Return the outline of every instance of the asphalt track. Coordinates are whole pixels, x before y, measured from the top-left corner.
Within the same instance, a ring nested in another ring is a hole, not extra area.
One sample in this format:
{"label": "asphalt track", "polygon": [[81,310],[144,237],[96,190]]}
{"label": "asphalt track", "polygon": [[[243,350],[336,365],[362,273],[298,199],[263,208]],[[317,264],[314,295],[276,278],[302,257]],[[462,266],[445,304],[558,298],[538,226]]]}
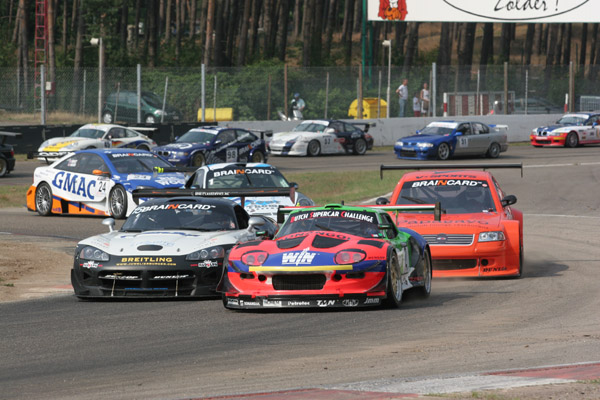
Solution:
{"label": "asphalt track", "polygon": [[[396,393],[395,399],[411,393],[443,393],[426,383],[436,379],[478,376],[487,371],[511,371],[546,366],[591,363],[586,373],[573,374],[573,379],[597,379],[600,354],[600,251],[598,231],[600,220],[600,147],[534,149],[528,146],[513,146],[495,162],[524,162],[523,178],[517,170],[498,170],[493,172],[506,193],[518,196],[516,207],[525,213],[525,253],[524,276],[520,279],[438,279],[433,282],[433,294],[425,301],[408,295],[400,310],[382,309],[344,311],[234,312],[224,310],[220,301],[145,301],[81,302],[68,294],[0,305],[0,399],[48,398],[174,399],[275,392],[267,398],[339,398],[345,392],[355,393],[378,392]],[[74,247],[76,240],[105,230],[98,218],[64,217],[41,217],[21,209],[0,209],[0,231],[16,235],[61,237],[65,247]],[[273,158],[269,161],[285,171],[320,171],[346,169],[378,169],[380,164],[398,163],[390,152],[374,152],[365,156],[342,156],[307,159]],[[33,164],[23,162],[9,178],[0,180],[0,184],[29,183]],[[421,392],[402,386],[401,382],[418,382]],[[483,159],[458,161],[459,163],[488,162]],[[39,260],[41,268],[53,260]]]}

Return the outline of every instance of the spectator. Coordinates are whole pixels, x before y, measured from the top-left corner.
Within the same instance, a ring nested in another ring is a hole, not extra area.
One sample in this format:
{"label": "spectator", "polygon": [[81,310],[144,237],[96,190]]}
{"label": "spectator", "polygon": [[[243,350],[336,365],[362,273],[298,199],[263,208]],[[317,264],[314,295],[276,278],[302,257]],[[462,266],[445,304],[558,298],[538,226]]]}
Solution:
{"label": "spectator", "polygon": [[413,108],[414,116],[416,117],[420,117],[421,115],[421,101],[419,96],[419,92],[415,92],[414,94],[413,101]]}
{"label": "spectator", "polygon": [[396,91],[396,92],[399,96],[399,107],[400,105],[399,113],[399,117],[401,118],[405,116],[405,108],[408,98],[408,89],[407,85],[408,81],[405,77],[400,85]]}
{"label": "spectator", "polygon": [[306,105],[303,99],[301,98],[299,93],[295,93],[294,98],[291,103],[292,107],[292,112],[294,121],[295,120],[302,120],[303,116],[302,111],[305,109]]}
{"label": "spectator", "polygon": [[430,94],[428,88],[428,83],[426,82],[423,84],[423,88],[420,93],[421,107],[421,115],[426,116],[428,116],[430,100]]}

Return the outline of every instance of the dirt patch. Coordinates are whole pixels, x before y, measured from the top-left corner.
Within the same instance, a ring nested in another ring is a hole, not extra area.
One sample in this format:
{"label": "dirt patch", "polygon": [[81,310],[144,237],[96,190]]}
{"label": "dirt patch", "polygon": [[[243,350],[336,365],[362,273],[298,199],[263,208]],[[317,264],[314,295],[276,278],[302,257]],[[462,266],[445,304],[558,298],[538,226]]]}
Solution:
{"label": "dirt patch", "polygon": [[500,400],[538,400],[542,399],[561,400],[595,400],[600,399],[600,382],[577,382],[573,383],[531,386],[508,389],[477,391],[466,393],[458,393],[441,396],[421,396],[425,398],[432,400],[471,400],[475,399]]}

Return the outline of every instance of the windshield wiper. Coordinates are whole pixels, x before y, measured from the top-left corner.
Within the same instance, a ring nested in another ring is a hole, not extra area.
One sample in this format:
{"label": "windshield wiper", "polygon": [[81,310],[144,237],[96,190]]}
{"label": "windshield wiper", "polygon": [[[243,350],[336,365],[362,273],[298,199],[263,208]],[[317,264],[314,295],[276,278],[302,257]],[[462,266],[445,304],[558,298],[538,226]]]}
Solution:
{"label": "windshield wiper", "polygon": [[401,198],[411,201],[418,204],[428,204],[426,201],[421,199],[408,196],[401,196]]}

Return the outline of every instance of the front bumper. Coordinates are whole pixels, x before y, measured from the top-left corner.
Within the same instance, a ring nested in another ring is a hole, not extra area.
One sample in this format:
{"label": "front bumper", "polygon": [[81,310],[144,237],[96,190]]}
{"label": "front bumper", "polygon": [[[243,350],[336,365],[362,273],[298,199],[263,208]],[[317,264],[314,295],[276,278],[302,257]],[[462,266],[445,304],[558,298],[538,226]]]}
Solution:
{"label": "front bumper", "polygon": [[280,143],[275,143],[275,144],[271,142],[269,145],[269,150],[271,155],[297,156],[303,156],[307,155],[307,149],[308,143],[299,142],[282,144]]}
{"label": "front bumper", "polygon": [[530,139],[531,145],[536,146],[544,146],[565,147],[566,133],[564,135],[560,136],[533,135],[530,135]]}
{"label": "front bumper", "polygon": [[225,308],[236,309],[256,309],[279,308],[346,308],[361,307],[380,306],[385,298],[385,296],[359,295],[349,295],[341,297],[336,295],[306,296],[261,296],[255,297],[243,295],[238,297],[225,295],[223,299]]}
{"label": "front bumper", "polygon": [[433,148],[422,149],[415,146],[402,146],[394,145],[394,151],[398,159],[410,159],[425,160],[433,158],[436,158],[436,154]]}

